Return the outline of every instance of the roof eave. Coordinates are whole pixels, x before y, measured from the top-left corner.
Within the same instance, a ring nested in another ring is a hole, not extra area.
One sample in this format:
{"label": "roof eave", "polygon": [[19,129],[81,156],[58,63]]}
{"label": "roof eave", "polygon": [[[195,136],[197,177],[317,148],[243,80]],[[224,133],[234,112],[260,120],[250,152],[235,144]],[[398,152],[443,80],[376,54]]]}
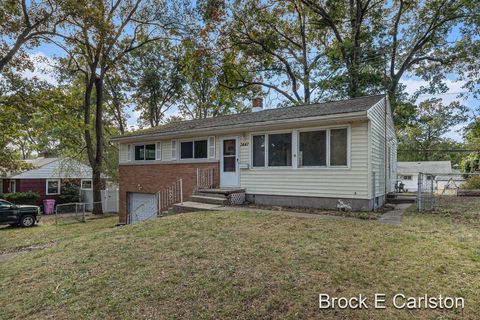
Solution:
{"label": "roof eave", "polygon": [[264,128],[281,125],[286,125],[294,123],[299,123],[303,124],[313,122],[339,120],[353,121],[360,120],[368,120],[367,111],[362,111],[345,113],[302,118],[298,118],[279,120],[265,121],[248,124],[242,124],[225,126],[221,126],[209,128],[194,129],[190,130],[164,133],[160,132],[149,133],[140,135],[114,137],[109,140],[112,142],[130,142],[148,139],[148,140],[156,138],[167,138],[187,136],[193,133],[202,134],[200,133],[218,134],[254,129],[260,127],[264,127]]}

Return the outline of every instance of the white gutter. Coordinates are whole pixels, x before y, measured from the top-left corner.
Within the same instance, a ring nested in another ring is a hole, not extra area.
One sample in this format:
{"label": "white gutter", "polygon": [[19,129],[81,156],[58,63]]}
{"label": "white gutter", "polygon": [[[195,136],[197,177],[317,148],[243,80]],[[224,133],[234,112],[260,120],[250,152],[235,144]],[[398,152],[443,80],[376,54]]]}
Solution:
{"label": "white gutter", "polygon": [[240,132],[260,127],[265,128],[281,125],[285,125],[297,123],[303,124],[312,122],[336,120],[351,120],[351,121],[368,119],[367,111],[358,111],[349,113],[317,116],[305,118],[298,118],[279,120],[274,120],[259,122],[248,124],[227,125],[208,128],[203,128],[182,131],[161,133],[163,132],[146,133],[142,135],[128,136],[120,136],[109,139],[112,142],[129,142],[139,140],[153,140],[158,137],[167,138],[175,137],[176,138],[184,136],[190,136],[195,133],[203,133],[216,134]]}

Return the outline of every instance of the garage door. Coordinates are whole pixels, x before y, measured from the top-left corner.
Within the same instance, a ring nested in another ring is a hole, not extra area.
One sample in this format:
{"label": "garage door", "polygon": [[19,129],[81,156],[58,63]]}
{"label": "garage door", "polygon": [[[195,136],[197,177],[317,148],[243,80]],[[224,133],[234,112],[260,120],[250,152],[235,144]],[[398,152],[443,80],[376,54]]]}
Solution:
{"label": "garage door", "polygon": [[129,208],[129,223],[134,223],[139,221],[152,220],[156,219],[158,206],[156,194],[140,193],[130,193]]}

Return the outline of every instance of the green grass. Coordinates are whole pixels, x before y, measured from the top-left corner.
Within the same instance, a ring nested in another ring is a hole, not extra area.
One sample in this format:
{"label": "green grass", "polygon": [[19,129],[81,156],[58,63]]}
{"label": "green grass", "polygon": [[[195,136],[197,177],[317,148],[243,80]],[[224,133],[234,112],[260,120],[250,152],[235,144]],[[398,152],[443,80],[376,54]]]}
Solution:
{"label": "green grass", "polygon": [[[45,249],[28,252],[0,263],[0,319],[41,319],[133,319],[137,318],[194,319],[311,319],[477,319],[480,312],[480,236],[477,227],[466,223],[451,224],[451,219],[436,215],[417,214],[412,211],[404,217],[402,226],[398,227],[371,222],[328,221],[311,218],[297,218],[289,216],[233,212],[212,212],[176,215],[145,223],[114,228],[117,219],[109,218],[64,226],[44,225],[31,229],[14,229],[0,230],[1,245],[11,249],[18,243],[62,239],[59,243]],[[390,306],[385,310],[318,310],[318,293],[326,293],[336,296],[352,296],[361,293],[370,297],[377,293],[384,293],[390,296],[398,292],[416,296],[424,294],[462,296],[467,301],[464,312],[420,310],[414,311],[396,310]],[[29,238],[38,240],[20,240],[22,231]]]}

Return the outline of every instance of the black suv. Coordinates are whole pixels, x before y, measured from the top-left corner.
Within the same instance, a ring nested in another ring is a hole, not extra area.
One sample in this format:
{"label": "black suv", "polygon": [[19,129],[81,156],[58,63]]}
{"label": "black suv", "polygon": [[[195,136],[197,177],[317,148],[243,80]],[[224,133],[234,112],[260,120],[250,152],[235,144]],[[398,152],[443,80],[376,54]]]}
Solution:
{"label": "black suv", "polygon": [[5,200],[0,199],[0,225],[2,224],[19,225],[23,227],[31,227],[38,221],[38,217],[40,213],[40,209],[38,206],[28,205],[15,205]]}

